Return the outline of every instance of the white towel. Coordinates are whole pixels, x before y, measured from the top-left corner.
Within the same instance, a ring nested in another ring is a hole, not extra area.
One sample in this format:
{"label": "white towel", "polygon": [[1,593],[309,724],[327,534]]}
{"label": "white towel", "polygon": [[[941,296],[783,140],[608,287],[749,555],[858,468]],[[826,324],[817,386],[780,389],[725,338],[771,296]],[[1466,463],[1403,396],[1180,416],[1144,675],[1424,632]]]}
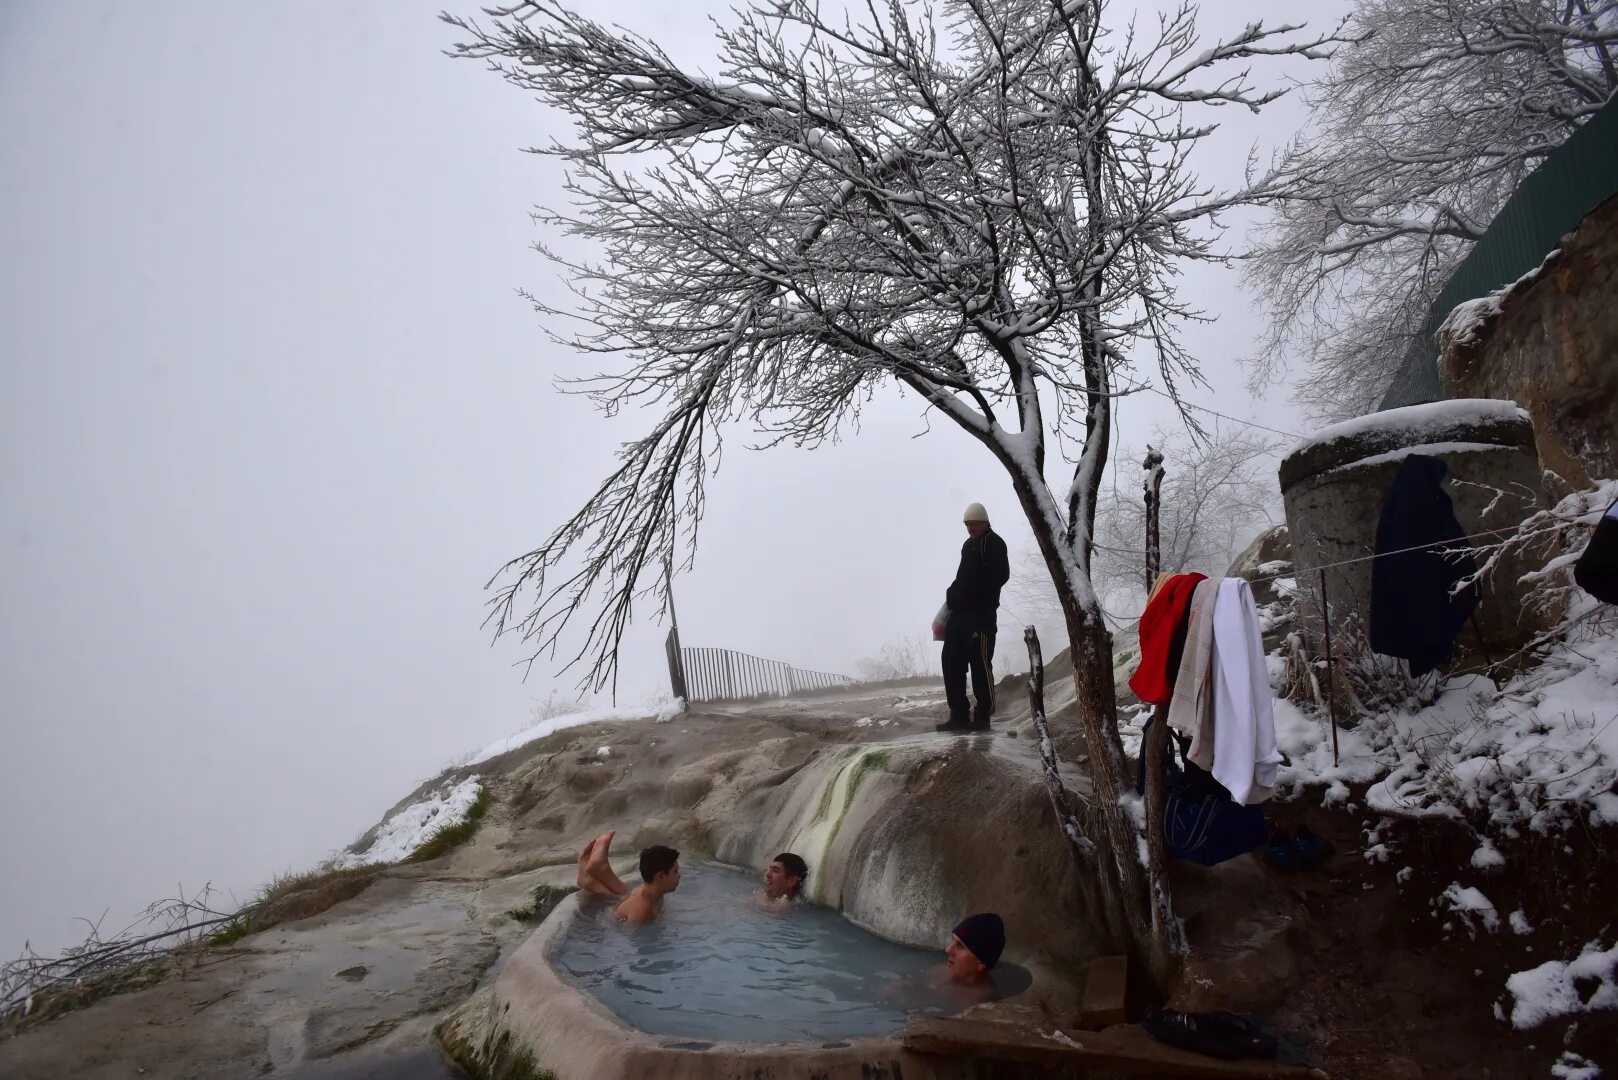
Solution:
{"label": "white towel", "polygon": [[1240,805],[1251,805],[1268,798],[1273,792],[1281,758],[1276,741],[1272,694],[1264,655],[1258,613],[1249,584],[1241,578],[1224,578],[1220,585],[1213,617],[1213,659],[1212,664],[1214,745],[1212,774]]}
{"label": "white towel", "polygon": [[1212,640],[1212,619],[1219,588],[1218,579],[1204,579],[1195,586],[1187,617],[1187,630],[1180,663],[1176,673],[1168,715],[1168,723],[1171,728],[1193,738],[1193,756],[1197,752],[1210,711],[1210,688],[1209,680]]}

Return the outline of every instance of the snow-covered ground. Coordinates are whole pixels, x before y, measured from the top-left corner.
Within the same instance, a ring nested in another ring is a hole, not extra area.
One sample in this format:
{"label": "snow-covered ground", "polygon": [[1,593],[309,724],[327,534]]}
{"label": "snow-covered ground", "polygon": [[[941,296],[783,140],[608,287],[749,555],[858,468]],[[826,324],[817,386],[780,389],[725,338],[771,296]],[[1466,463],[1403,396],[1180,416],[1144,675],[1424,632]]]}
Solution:
{"label": "snow-covered ground", "polygon": [[[1496,843],[1534,833],[1550,836],[1577,825],[1618,827],[1618,614],[1574,588],[1564,624],[1570,630],[1529,669],[1496,681],[1481,675],[1459,675],[1441,681],[1430,700],[1382,711],[1338,732],[1339,758],[1334,764],[1329,720],[1318,710],[1276,699],[1277,740],[1288,761],[1281,770],[1281,797],[1320,798],[1325,805],[1348,804],[1354,786],[1363,786],[1366,809],[1394,817],[1442,817],[1471,826],[1478,840],[1468,867],[1457,867],[1457,877],[1478,878],[1504,867],[1506,860]],[[1519,1029],[1533,1028],[1549,1020],[1618,1007],[1618,942],[1589,940],[1573,958],[1549,961],[1509,976],[1498,1013]],[[1478,882],[1457,880],[1430,901],[1452,930],[1472,935],[1533,932],[1528,914],[1519,908],[1504,919]],[[1548,515],[1590,526],[1618,493],[1618,483],[1608,481],[1597,490],[1570,497]],[[1592,1080],[1601,1067],[1569,1051],[1553,1071],[1555,1076]],[[1576,543],[1531,578],[1554,586],[1583,547]],[[1364,856],[1386,862],[1391,853],[1372,829]],[[1272,663],[1272,672],[1280,677],[1285,665]]]}
{"label": "snow-covered ground", "polygon": [[331,861],[331,868],[340,869],[400,861],[406,858],[437,831],[463,821],[478,797],[482,787],[481,778],[473,776],[456,783],[448,784],[426,798],[402,808],[384,821],[370,847],[363,852],[345,851]]}
{"label": "snow-covered ground", "polygon": [[561,730],[590,723],[610,721],[652,719],[662,722],[670,721],[682,711],[683,702],[672,700],[653,706],[588,708],[577,712],[544,718],[527,728],[488,745],[474,755],[463,764],[471,765],[480,764],[507,752]]}

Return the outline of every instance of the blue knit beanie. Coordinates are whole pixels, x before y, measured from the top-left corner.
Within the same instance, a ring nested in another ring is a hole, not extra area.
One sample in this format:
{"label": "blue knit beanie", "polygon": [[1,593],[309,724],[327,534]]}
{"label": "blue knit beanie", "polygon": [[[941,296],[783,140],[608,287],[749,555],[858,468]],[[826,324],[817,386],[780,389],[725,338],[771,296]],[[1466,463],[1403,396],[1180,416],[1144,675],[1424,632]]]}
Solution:
{"label": "blue knit beanie", "polygon": [[988,968],[994,968],[1003,953],[1006,942],[1003,920],[998,914],[981,913],[967,916],[953,929],[954,936]]}

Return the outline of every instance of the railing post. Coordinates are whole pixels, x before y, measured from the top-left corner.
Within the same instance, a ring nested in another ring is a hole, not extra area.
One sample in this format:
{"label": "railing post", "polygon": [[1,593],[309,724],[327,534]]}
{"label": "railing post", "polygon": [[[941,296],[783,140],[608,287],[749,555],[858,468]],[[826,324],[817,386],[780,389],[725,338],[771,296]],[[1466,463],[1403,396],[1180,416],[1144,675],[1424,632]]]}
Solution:
{"label": "railing post", "polygon": [[671,692],[677,700],[689,702],[689,696],[684,669],[682,652],[680,646],[677,628],[671,628],[667,637],[665,645],[671,683]]}

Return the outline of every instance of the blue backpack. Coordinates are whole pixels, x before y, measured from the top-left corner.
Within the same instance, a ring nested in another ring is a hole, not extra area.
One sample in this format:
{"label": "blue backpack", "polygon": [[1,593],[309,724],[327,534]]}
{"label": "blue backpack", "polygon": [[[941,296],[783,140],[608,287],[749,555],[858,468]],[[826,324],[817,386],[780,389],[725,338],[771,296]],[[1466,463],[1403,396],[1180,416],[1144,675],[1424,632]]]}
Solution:
{"label": "blue backpack", "polygon": [[[1252,851],[1266,842],[1270,836],[1261,807],[1235,804],[1225,787],[1186,757],[1190,740],[1171,732],[1171,743],[1178,744],[1183,765],[1176,762],[1172,745],[1165,757],[1165,790],[1164,839],[1172,856],[1210,867]],[[1143,750],[1137,789],[1144,791],[1145,767]],[[1145,727],[1158,721],[1154,718]]]}

